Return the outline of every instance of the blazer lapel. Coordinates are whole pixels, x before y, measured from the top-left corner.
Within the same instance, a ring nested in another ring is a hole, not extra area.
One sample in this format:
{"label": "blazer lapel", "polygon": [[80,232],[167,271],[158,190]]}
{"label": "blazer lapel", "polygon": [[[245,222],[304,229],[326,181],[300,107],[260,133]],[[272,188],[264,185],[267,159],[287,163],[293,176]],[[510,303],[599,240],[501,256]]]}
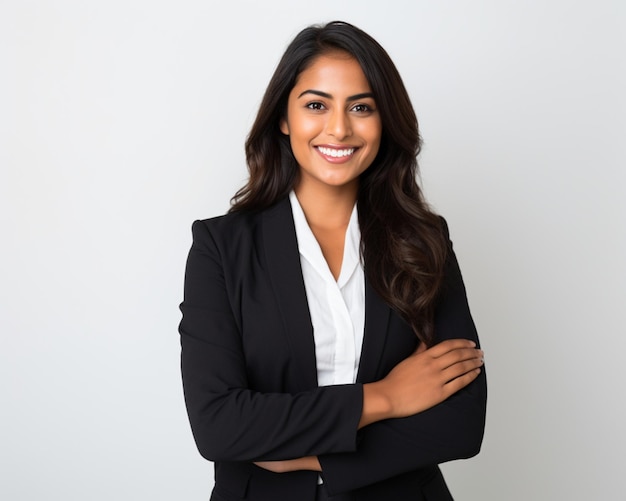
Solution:
{"label": "blazer lapel", "polygon": [[357,383],[371,382],[377,379],[377,374],[380,361],[387,338],[390,309],[382,300],[366,279],[365,296],[365,329],[360,361],[357,377]]}
{"label": "blazer lapel", "polygon": [[[287,341],[294,358],[294,366],[302,383],[302,389],[306,390],[317,386],[317,375],[314,336],[302,273],[295,228],[289,200],[286,198],[263,213],[262,232],[270,280],[282,315]],[[389,320],[391,310],[365,280],[365,329],[360,361],[356,382],[367,382],[375,380],[387,337]]]}
{"label": "blazer lapel", "polygon": [[294,366],[298,372],[302,390],[307,390],[318,386],[313,331],[306,295],[294,223],[289,200],[286,198],[263,213],[262,231],[266,256],[271,284],[277,299],[283,320],[287,341],[294,358]]}

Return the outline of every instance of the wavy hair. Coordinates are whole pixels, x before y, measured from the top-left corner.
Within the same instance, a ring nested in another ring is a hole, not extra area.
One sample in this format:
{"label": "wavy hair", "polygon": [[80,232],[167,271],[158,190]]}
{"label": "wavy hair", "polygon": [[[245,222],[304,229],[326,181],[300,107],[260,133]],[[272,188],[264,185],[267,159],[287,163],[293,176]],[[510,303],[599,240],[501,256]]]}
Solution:
{"label": "wavy hair", "polygon": [[309,67],[318,56],[338,51],[345,52],[358,61],[372,90],[382,124],[382,135],[379,151],[374,161],[360,177],[358,197],[358,210],[361,235],[361,251],[367,280],[384,301],[408,323],[420,340],[429,345],[433,342],[434,306],[442,281],[448,250],[447,236],[441,219],[428,207],[418,183],[417,156],[421,148],[421,139],[414,109],[398,71],[386,51],[369,35],[348,23],[337,21],[326,24],[310,26],[299,33],[287,48],[270,81],[245,145],[249,176],[248,182],[233,197],[230,211],[262,210],[271,206],[288,195],[298,180],[299,168],[291,149],[289,138],[280,131],[280,121],[286,116],[288,97],[300,73]]}

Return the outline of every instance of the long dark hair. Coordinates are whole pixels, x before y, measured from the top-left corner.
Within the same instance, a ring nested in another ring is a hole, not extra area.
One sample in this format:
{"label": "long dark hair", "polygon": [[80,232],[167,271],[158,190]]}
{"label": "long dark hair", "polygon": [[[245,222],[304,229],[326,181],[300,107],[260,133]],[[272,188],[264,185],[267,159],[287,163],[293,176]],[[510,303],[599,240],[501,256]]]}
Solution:
{"label": "long dark hair", "polygon": [[361,249],[366,276],[370,284],[387,304],[399,313],[412,328],[421,341],[431,345],[433,338],[434,303],[441,285],[447,253],[447,242],[440,218],[430,210],[417,183],[418,167],[416,158],[421,148],[421,138],[412,104],[397,69],[384,49],[369,35],[348,23],[336,21],[322,26],[310,26],[299,33],[287,48],[270,81],[245,146],[250,177],[247,183],[233,196],[231,211],[260,210],[271,206],[284,197],[294,188],[299,175],[299,168],[291,149],[289,138],[280,132],[280,120],[286,116],[288,97],[299,75],[321,55],[340,50],[349,54],[358,61],[371,87],[382,122],[382,137],[378,154],[373,163],[360,177],[358,200],[359,223],[361,232]]}

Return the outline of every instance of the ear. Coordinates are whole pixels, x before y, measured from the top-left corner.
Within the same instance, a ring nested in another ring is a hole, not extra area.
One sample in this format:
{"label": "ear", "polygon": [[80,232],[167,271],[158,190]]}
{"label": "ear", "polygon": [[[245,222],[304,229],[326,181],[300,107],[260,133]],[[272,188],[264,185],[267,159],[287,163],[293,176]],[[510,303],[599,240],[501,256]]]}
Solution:
{"label": "ear", "polygon": [[283,117],[280,121],[280,128],[281,132],[285,135],[289,135],[289,128],[287,120],[284,118]]}

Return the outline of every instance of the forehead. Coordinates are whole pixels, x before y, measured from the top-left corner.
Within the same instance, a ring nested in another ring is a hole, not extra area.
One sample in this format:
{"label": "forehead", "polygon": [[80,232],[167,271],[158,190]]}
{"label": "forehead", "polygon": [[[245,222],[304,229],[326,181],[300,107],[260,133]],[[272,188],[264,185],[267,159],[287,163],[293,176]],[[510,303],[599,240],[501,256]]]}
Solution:
{"label": "forehead", "polygon": [[314,58],[306,68],[299,74],[294,87],[300,89],[304,87],[320,90],[330,90],[333,88],[349,88],[358,90],[358,92],[364,92],[371,91],[368,81],[360,65],[356,59],[348,53],[337,51],[320,55]]}

